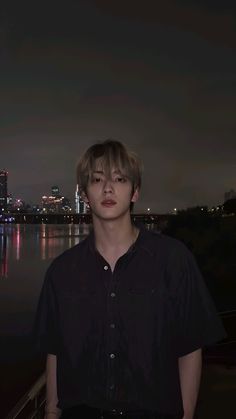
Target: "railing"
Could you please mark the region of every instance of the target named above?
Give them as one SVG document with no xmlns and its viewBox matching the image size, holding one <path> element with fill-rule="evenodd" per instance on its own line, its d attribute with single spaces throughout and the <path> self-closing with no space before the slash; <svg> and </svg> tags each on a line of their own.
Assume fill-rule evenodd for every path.
<svg viewBox="0 0 236 419">
<path fill-rule="evenodd" d="M 45 374 L 42 374 L 39 378 L 31 388 L 18 402 L 5 419 L 42 419 L 44 416 L 45 394 L 46 396 L 45 387 Z"/>
</svg>

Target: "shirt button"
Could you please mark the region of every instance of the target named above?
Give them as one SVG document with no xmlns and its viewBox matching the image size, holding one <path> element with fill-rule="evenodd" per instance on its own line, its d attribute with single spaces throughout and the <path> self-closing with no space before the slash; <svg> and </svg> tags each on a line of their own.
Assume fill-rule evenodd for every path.
<svg viewBox="0 0 236 419">
<path fill-rule="evenodd" d="M 116 295 L 113 291 L 110 295 L 113 299 Z"/>
<path fill-rule="evenodd" d="M 109 269 L 107 265 L 105 265 L 103 269 L 106 271 Z"/>
<path fill-rule="evenodd" d="M 111 353 L 110 356 L 111 359 L 114 359 L 115 358 L 115 354 L 113 353 Z"/>
<path fill-rule="evenodd" d="M 110 328 L 114 329 L 115 328 L 115 324 L 113 323 L 111 323 L 110 326 Z"/>
</svg>

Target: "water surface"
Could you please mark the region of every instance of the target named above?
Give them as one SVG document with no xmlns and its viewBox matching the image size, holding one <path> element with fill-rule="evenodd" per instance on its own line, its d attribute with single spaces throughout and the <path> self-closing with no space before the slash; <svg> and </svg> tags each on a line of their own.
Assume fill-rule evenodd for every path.
<svg viewBox="0 0 236 419">
<path fill-rule="evenodd" d="M 22 225 L 0 225 L 0 260 L 1 264 L 0 271 L 0 336 L 22 336 L 30 333 L 38 299 L 46 270 L 53 259 L 65 250 L 75 245 L 88 234 L 90 226 L 86 225 Z"/>
</svg>

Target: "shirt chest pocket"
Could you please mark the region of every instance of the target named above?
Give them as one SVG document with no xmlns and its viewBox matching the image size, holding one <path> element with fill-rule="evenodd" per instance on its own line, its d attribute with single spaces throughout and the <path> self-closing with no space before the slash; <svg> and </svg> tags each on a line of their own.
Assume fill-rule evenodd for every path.
<svg viewBox="0 0 236 419">
<path fill-rule="evenodd" d="M 158 298 L 159 298 L 157 289 L 153 287 L 140 287 L 136 286 L 130 288 L 124 293 L 120 296 L 120 300 L 122 308 L 126 312 L 128 316 L 133 316 L 137 318 L 145 316 L 149 317 L 150 316 L 154 315 L 157 304 Z"/>
<path fill-rule="evenodd" d="M 151 296 L 156 292 L 156 288 L 152 287 L 133 287 L 129 289 L 128 292 L 131 296 L 134 295 L 146 296 L 150 295 Z"/>
<path fill-rule="evenodd" d="M 124 312 L 128 313 L 127 316 L 133 316 L 144 321 L 148 321 L 152 318 L 156 318 L 159 314 L 165 307 L 167 299 L 164 290 L 160 287 L 158 283 L 153 283 L 149 283 L 141 284 L 132 284 L 132 286 L 127 287 L 126 291 L 121 295 L 120 301 L 120 305 L 124 311 Z"/>
</svg>

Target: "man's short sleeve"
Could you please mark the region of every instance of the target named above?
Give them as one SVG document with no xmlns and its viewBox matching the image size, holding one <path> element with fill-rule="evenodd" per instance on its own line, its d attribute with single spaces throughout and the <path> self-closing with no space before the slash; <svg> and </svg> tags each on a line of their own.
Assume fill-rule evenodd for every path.
<svg viewBox="0 0 236 419">
<path fill-rule="evenodd" d="M 171 283 L 170 288 L 172 301 L 173 301 L 175 317 L 176 349 L 179 357 L 198 349 L 216 342 L 224 338 L 226 334 L 212 299 L 202 277 L 193 255 L 181 242 L 176 247 L 171 256 L 169 266 L 169 274 L 171 278 Z"/>
<path fill-rule="evenodd" d="M 57 342 L 58 342 L 57 318 L 57 314 L 56 301 L 51 275 L 52 268 L 50 266 L 47 272 L 45 278 L 41 292 L 35 318 L 34 329 L 33 333 L 37 349 L 41 352 L 51 354 L 57 354 L 58 348 Z"/>
</svg>

